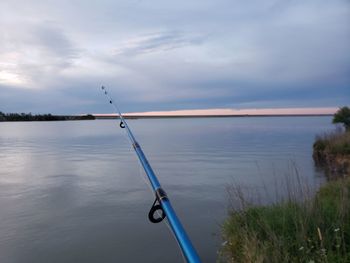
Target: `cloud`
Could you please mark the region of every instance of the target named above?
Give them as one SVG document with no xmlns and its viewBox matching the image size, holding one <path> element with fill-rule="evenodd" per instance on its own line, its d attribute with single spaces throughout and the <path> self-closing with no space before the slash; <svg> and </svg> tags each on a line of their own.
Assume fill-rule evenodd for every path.
<svg viewBox="0 0 350 263">
<path fill-rule="evenodd" d="M 71 40 L 66 36 L 62 29 L 56 26 L 54 23 L 47 22 L 44 24 L 40 24 L 35 26 L 31 28 L 30 33 L 32 35 L 33 45 L 45 52 L 45 51 L 54 57 L 60 57 L 66 59 L 72 59 L 76 58 L 79 54 L 79 49 L 75 47 Z"/>
<path fill-rule="evenodd" d="M 71 41 L 63 32 L 60 28 L 53 23 L 45 21 L 43 24 L 28 24 L 19 26 L 15 24 L 7 24 L 7 27 L 14 30 L 8 30 L 2 36 L 0 40 L 4 44 L 0 49 L 0 83 L 7 84 L 11 84 L 16 87 L 31 88 L 46 88 L 48 83 L 52 83 L 62 71 L 66 70 L 73 65 L 75 59 L 79 57 L 81 51 L 73 45 Z"/>
<path fill-rule="evenodd" d="M 143 35 L 133 38 L 128 39 L 117 45 L 118 46 L 114 51 L 114 55 L 134 56 L 142 54 L 150 53 L 155 52 L 167 51 L 191 45 L 198 45 L 202 43 L 203 37 L 195 36 L 195 34 L 186 34 L 178 32 L 157 32 Z"/>
<path fill-rule="evenodd" d="M 197 1 L 166 2 L 162 1 L 78 1 L 73 5 L 71 1 L 34 1 L 30 3 L 14 0 L 3 0 L 0 5 L 0 107 L 10 107 L 8 101 L 16 98 L 20 91 L 25 89 L 26 103 L 19 103 L 24 111 L 39 110 L 61 112 L 99 112 L 108 111 L 98 94 L 98 87 L 102 84 L 107 85 L 120 102 L 124 111 L 139 111 L 234 107 L 271 107 L 339 106 L 350 100 L 350 2 L 343 0 L 325 1 L 313 0 L 305 2 L 296 0 L 280 1 L 204 0 L 199 5 Z M 37 97 L 40 92 L 50 100 L 55 102 L 53 107 Z"/>
</svg>

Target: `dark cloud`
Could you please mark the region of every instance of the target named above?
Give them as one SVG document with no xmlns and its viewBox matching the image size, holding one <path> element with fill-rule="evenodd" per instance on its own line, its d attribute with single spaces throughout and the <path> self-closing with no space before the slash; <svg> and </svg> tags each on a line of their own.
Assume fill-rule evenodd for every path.
<svg viewBox="0 0 350 263">
<path fill-rule="evenodd" d="M 266 107 L 337 106 L 345 104 L 350 98 L 350 2 L 343 0 L 326 1 L 312 0 L 307 2 L 294 0 L 286 1 L 225 1 L 178 1 L 174 2 L 154 1 L 58 1 L 50 2 L 38 0 L 29 2 L 4 0 L 0 4 L 0 111 L 29 111 L 67 113 L 90 112 L 104 112 L 109 110 L 98 90 L 101 84 L 107 85 L 125 111 L 139 111 L 236 107 Z"/>
<path fill-rule="evenodd" d="M 49 22 L 45 22 L 44 24 L 40 24 L 32 28 L 31 33 L 33 37 L 33 45 L 38 48 L 42 48 L 53 56 L 68 59 L 73 59 L 79 56 L 80 51 L 74 45 L 70 39 L 64 34 L 63 30 L 53 24 Z"/>
</svg>

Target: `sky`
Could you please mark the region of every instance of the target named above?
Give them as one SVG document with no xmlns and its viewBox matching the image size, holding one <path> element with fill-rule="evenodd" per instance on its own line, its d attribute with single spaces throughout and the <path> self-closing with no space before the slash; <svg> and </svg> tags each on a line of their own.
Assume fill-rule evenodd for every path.
<svg viewBox="0 0 350 263">
<path fill-rule="evenodd" d="M 0 111 L 67 114 L 96 113 L 107 113 L 113 111 L 100 90 L 101 84 L 106 87 L 123 112 L 136 112 L 221 109 L 264 109 L 324 107 L 334 108 L 350 104 L 350 0 L 292 0 L 276 1 L 210 0 L 194 1 L 190 0 L 160 1 L 131 0 L 127 1 L 109 0 L 92 1 L 86 0 L 34 0 L 30 1 L 0 0 Z"/>
</svg>

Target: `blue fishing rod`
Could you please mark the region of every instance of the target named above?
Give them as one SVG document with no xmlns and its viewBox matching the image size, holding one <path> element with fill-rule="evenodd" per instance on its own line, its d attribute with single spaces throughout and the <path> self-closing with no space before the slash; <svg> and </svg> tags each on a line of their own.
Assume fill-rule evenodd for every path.
<svg viewBox="0 0 350 263">
<path fill-rule="evenodd" d="M 104 93 L 108 98 L 110 104 L 112 105 L 119 116 L 120 124 L 119 123 L 120 128 L 126 129 L 127 134 L 134 149 L 142 165 L 150 183 L 153 191 L 155 194 L 155 200 L 149 212 L 148 216 L 149 220 L 153 223 L 157 223 L 161 222 L 165 218 L 167 218 L 171 229 L 174 234 L 184 256 L 189 263 L 200 263 L 201 261 L 186 232 L 176 214 L 165 191 L 162 188 L 158 180 L 141 147 L 135 138 L 123 116 L 104 86 L 100 87 Z M 158 217 L 155 217 L 157 213 Z"/>
</svg>

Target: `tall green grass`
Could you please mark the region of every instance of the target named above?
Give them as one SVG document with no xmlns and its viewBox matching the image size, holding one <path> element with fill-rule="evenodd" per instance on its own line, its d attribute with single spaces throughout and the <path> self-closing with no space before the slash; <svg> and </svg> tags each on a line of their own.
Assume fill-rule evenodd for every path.
<svg viewBox="0 0 350 263">
<path fill-rule="evenodd" d="M 235 193 L 231 198 L 239 200 L 242 205 L 240 209 L 233 209 L 223 225 L 223 237 L 225 241 L 220 253 L 219 262 L 346 262 L 350 262 L 350 179 L 346 178 L 331 182 L 320 188 L 312 198 L 302 189 L 297 189 L 288 195 L 284 201 L 268 206 L 258 206 L 250 204 L 237 189 L 230 194 Z M 298 187 L 303 186 L 299 181 Z M 306 194 L 301 198 L 302 193 Z"/>
<path fill-rule="evenodd" d="M 345 177 L 350 175 L 350 130 L 344 131 L 340 130 L 336 130 L 336 131 L 329 133 L 324 134 L 316 137 L 316 140 L 313 146 L 313 158 L 317 166 L 325 168 L 325 171 L 328 178 L 331 179 L 339 177 Z"/>
<path fill-rule="evenodd" d="M 340 130 L 336 130 L 336 131 L 317 136 L 314 145 L 313 144 L 314 153 L 319 153 L 337 155 L 350 155 L 350 131 L 348 131 L 344 132 Z"/>
</svg>

